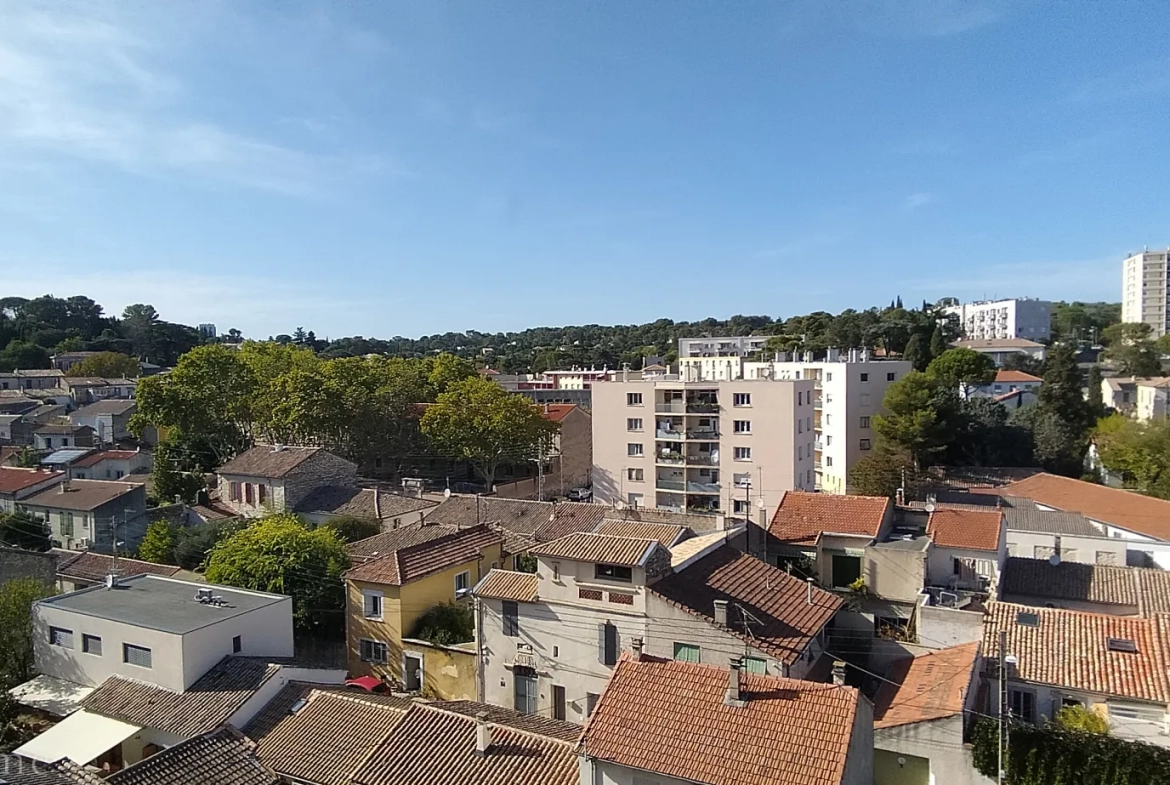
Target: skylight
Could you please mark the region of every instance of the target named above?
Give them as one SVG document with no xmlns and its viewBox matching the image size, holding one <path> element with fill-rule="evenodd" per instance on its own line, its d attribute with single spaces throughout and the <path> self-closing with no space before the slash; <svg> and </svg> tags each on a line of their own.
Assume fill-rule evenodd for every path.
<svg viewBox="0 0 1170 785">
<path fill-rule="evenodd" d="M 1133 653 L 1137 653 L 1137 647 L 1135 641 L 1131 639 L 1119 638 L 1107 638 L 1107 648 L 1111 651 Z"/>
<path fill-rule="evenodd" d="M 1035 613 L 1025 612 L 1021 612 L 1017 614 L 1017 624 L 1021 626 L 1032 627 L 1039 627 L 1039 615 Z"/>
</svg>

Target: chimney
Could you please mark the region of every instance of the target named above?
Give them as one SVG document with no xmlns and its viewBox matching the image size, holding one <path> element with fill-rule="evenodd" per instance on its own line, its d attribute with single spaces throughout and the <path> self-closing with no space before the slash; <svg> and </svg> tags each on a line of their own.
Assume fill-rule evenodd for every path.
<svg viewBox="0 0 1170 785">
<path fill-rule="evenodd" d="M 380 490 L 376 485 L 373 489 L 373 500 L 375 516 L 375 520 L 381 521 L 380 504 Z"/>
<path fill-rule="evenodd" d="M 904 506 L 905 502 L 905 490 L 902 488 L 898 488 L 896 491 L 896 506 Z"/>
<path fill-rule="evenodd" d="M 723 599 L 716 599 L 714 602 L 714 615 L 715 623 L 722 627 L 727 627 L 727 619 L 728 601 Z"/>
<path fill-rule="evenodd" d="M 832 682 L 834 685 L 841 686 L 845 684 L 846 664 L 844 661 L 837 660 L 833 662 L 832 671 Z"/>
<path fill-rule="evenodd" d="M 491 728 L 487 721 L 488 713 L 480 711 L 476 715 L 476 754 L 480 757 L 485 757 L 491 745 Z"/>
<path fill-rule="evenodd" d="M 813 577 L 806 577 L 806 602 L 809 606 L 813 604 Z"/>
<path fill-rule="evenodd" d="M 71 491 L 71 482 L 69 478 L 65 478 L 60 485 L 60 493 L 65 493 Z"/>
<path fill-rule="evenodd" d="M 741 675 L 740 670 L 742 663 L 741 657 L 732 657 L 730 661 L 728 686 L 725 692 L 724 704 L 730 706 L 742 707 L 746 705 L 741 688 Z"/>
<path fill-rule="evenodd" d="M 644 639 L 641 637 L 633 637 L 631 640 L 631 648 L 633 653 L 640 658 L 644 650 Z"/>
<path fill-rule="evenodd" d="M 104 584 L 106 589 L 109 590 L 118 586 L 118 576 L 112 573 L 107 573 L 104 578 Z"/>
</svg>

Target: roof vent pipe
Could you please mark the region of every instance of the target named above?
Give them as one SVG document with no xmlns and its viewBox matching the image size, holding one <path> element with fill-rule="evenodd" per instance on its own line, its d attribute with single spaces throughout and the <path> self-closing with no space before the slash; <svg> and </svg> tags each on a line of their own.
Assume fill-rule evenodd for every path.
<svg viewBox="0 0 1170 785">
<path fill-rule="evenodd" d="M 743 697 L 743 693 L 741 683 L 741 671 L 742 661 L 740 657 L 732 657 L 730 662 L 728 686 L 725 692 L 724 705 L 742 707 L 746 705 Z"/>
<path fill-rule="evenodd" d="M 727 627 L 728 615 L 728 601 L 724 599 L 716 599 L 714 602 L 714 619 L 716 624 L 722 627 Z"/>
<path fill-rule="evenodd" d="M 476 715 L 476 754 L 480 757 L 485 757 L 491 745 L 491 727 L 487 721 L 488 713 L 480 711 Z"/>
</svg>

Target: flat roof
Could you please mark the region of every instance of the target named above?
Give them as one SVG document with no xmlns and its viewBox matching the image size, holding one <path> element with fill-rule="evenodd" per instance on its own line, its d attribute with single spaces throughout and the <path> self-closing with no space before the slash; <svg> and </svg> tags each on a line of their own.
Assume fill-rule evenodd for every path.
<svg viewBox="0 0 1170 785">
<path fill-rule="evenodd" d="M 175 634 L 184 634 L 254 610 L 275 604 L 289 598 L 282 595 L 263 593 L 216 585 L 184 581 L 153 575 L 140 575 L 120 579 L 117 588 L 107 589 L 103 584 L 38 601 L 40 605 Z M 225 602 L 222 606 L 199 603 L 195 598 L 200 589 L 210 589 L 213 595 L 222 597 Z"/>
</svg>

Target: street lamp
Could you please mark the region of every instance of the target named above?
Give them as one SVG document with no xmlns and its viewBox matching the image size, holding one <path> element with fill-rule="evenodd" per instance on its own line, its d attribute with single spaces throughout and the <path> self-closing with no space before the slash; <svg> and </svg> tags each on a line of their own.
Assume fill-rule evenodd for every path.
<svg viewBox="0 0 1170 785">
<path fill-rule="evenodd" d="M 1017 657 L 1006 653 L 1006 632 L 1001 630 L 999 641 L 999 694 L 998 707 L 999 711 L 998 779 L 999 785 L 1003 785 L 1005 775 L 1004 764 L 1005 730 L 1004 720 L 1005 714 L 1005 705 L 1008 693 L 1006 678 L 1008 665 L 1015 666 L 1019 663 Z M 1006 711 L 1010 719 L 1010 709 Z"/>
</svg>

